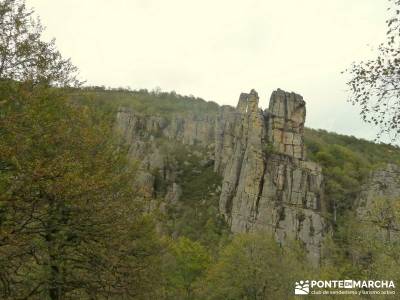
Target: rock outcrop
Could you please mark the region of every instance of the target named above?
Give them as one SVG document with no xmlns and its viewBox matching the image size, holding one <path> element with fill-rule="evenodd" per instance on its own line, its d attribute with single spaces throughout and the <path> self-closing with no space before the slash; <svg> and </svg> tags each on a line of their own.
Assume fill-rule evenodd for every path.
<svg viewBox="0 0 400 300">
<path fill-rule="evenodd" d="M 389 224 L 382 219 L 386 218 L 388 222 L 390 219 L 390 215 L 395 212 L 389 210 L 400 201 L 400 166 L 393 164 L 388 164 L 371 172 L 367 180 L 360 190 L 362 190 L 356 202 L 356 209 L 357 217 L 362 221 L 376 223 L 377 219 L 381 220 L 381 229 L 383 238 L 388 238 L 392 240 L 400 240 L 400 224 L 394 223 Z M 384 225 L 389 225 L 383 229 Z"/>
<path fill-rule="evenodd" d="M 117 113 L 116 122 L 116 130 L 123 137 L 125 142 L 129 147 L 129 155 L 138 165 L 138 170 L 134 184 L 137 188 L 138 195 L 149 199 L 161 196 L 157 192 L 157 183 L 162 180 L 162 184 L 167 186 L 167 191 L 164 191 L 163 195 L 168 202 L 176 203 L 182 193 L 179 185 L 176 180 L 178 170 L 173 155 L 167 151 L 161 149 L 158 143 L 160 139 L 171 141 L 171 145 L 177 142 L 191 146 L 198 145 L 208 150 L 208 152 L 212 151 L 214 147 L 215 134 L 215 117 L 211 116 L 198 116 L 194 113 L 185 115 L 174 115 L 169 118 L 164 116 L 148 115 L 144 115 L 127 108 L 121 107 Z M 213 157 L 213 153 L 208 156 Z"/>
<path fill-rule="evenodd" d="M 395 199 L 400 198 L 400 167 L 395 164 L 388 164 L 371 172 L 367 181 L 363 186 L 357 204 L 359 213 L 366 208 L 370 207 L 373 203 L 374 199 L 381 198 Z"/>
<path fill-rule="evenodd" d="M 274 233 L 278 241 L 284 244 L 287 239 L 294 238 L 301 240 L 308 250 L 310 258 L 316 265 L 320 259 L 321 245 L 326 229 L 326 222 L 322 216 L 324 209 L 321 168 L 317 164 L 305 160 L 303 133 L 305 117 L 305 103 L 301 96 L 294 93 L 289 93 L 279 90 L 273 92 L 270 100 L 269 109 L 263 112 L 258 106 L 259 97 L 253 89 L 249 94 L 241 94 L 236 110 L 222 110 L 217 126 L 216 140 L 215 169 L 223 174 L 223 182 L 220 200 L 220 211 L 227 219 L 233 232 L 245 232 L 258 230 L 267 231 Z"/>
<path fill-rule="evenodd" d="M 288 93 L 279 89 L 273 92 L 270 100 L 269 107 L 266 113 L 268 117 L 268 140 L 278 152 L 284 154 L 300 159 L 305 159 L 304 142 L 304 132 L 303 134 L 306 111 L 305 102 L 300 95 L 293 93 Z"/>
<path fill-rule="evenodd" d="M 179 115 L 174 115 L 169 118 L 158 116 L 153 116 L 143 115 L 126 108 L 121 107 L 117 115 L 117 128 L 125 138 L 128 143 L 133 139 L 139 139 L 164 136 L 163 137 L 189 145 L 194 145 L 198 144 L 210 146 L 214 145 L 215 135 L 215 116 L 199 116 L 194 112 L 183 116 Z"/>
<path fill-rule="evenodd" d="M 224 215 L 233 232 L 266 231 L 273 233 L 278 241 L 283 244 L 289 239 L 293 238 L 301 240 L 308 250 L 310 258 L 317 265 L 320 258 L 322 240 L 326 231 L 326 222 L 322 215 L 325 209 L 323 198 L 321 168 L 316 164 L 306 160 L 303 138 L 303 132 L 306 112 L 305 103 L 300 94 L 288 93 L 278 89 L 272 93 L 268 109 L 263 111 L 258 107 L 259 98 L 255 90 L 241 94 L 237 107 L 221 106 L 218 114 L 211 116 L 197 116 L 195 111 L 190 115 L 170 117 L 144 116 L 122 108 L 117 117 L 117 127 L 130 145 L 131 156 L 141 161 L 143 186 L 148 194 L 152 194 L 151 189 L 155 182 L 154 169 L 161 170 L 163 175 L 168 174 L 165 170 L 167 162 L 166 155 L 147 142 L 157 137 L 162 137 L 188 145 L 193 145 L 209 150 L 206 160 L 214 163 L 214 170 L 223 177 L 219 205 L 221 214 Z M 173 183 L 167 195 L 176 202 L 180 194 L 179 182 L 175 183 L 173 174 L 169 174 L 169 182 Z"/>
</svg>

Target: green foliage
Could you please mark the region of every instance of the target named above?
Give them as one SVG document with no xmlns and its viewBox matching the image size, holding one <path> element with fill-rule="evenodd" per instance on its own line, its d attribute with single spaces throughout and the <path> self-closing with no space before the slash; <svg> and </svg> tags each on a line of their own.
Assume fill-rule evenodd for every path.
<svg viewBox="0 0 400 300">
<path fill-rule="evenodd" d="M 294 282 L 309 275 L 305 262 L 304 253 L 299 246 L 294 243 L 289 243 L 286 248 L 281 248 L 272 237 L 265 234 L 241 234 L 235 236 L 230 244 L 227 245 L 221 252 L 219 260 L 209 270 L 202 289 L 200 293 L 202 299 L 285 299 L 293 294 L 293 286 Z"/>
<path fill-rule="evenodd" d="M 42 34 L 44 29 L 39 20 L 33 17 L 33 10 L 27 8 L 24 0 L 1 0 L 0 6 L 0 80 L 11 80 L 29 82 L 35 84 L 47 84 L 61 86 L 77 86 L 81 83 L 76 79 L 77 68 L 71 64 L 70 59 L 64 59 L 56 48 L 54 40 L 47 42 L 43 41 Z"/>
<path fill-rule="evenodd" d="M 106 111 L 115 111 L 121 107 L 125 107 L 141 113 L 145 115 L 161 115 L 165 117 L 169 117 L 175 114 L 191 114 L 195 113 L 198 116 L 215 115 L 218 111 L 219 107 L 217 103 L 210 101 L 208 102 L 200 98 L 196 98 L 192 96 L 182 96 L 174 92 L 149 91 L 144 89 L 132 91 L 124 89 L 111 89 L 107 90 L 103 88 L 93 88 L 90 87 L 82 89 L 70 89 L 70 93 L 75 99 L 81 103 L 89 104 L 93 104 L 101 108 Z"/>
<path fill-rule="evenodd" d="M 31 18 L 32 12 L 26 8 L 23 0 L 0 1 L 0 159 L 0 299 L 288 299 L 292 295 L 294 282 L 314 276 L 320 279 L 358 278 L 362 279 L 387 278 L 400 282 L 400 244 L 396 236 L 400 215 L 398 202 L 378 201 L 364 221 L 360 223 L 350 211 L 361 184 L 370 170 L 383 163 L 400 163 L 400 152 L 398 147 L 374 143 L 321 130 L 305 129 L 305 139 L 309 158 L 322 165 L 329 211 L 333 216 L 336 225 L 334 235 L 326 239 L 324 261 L 319 269 L 310 269 L 304 249 L 297 242 L 287 240 L 283 248 L 270 236 L 258 232 L 231 236 L 227 225 L 219 213 L 218 205 L 221 177 L 213 171 L 213 164 L 204 148 L 186 146 L 163 139 L 160 132 L 153 132 L 150 140 L 166 152 L 178 171 L 176 181 L 182 188 L 181 201 L 167 206 L 165 219 L 157 218 L 146 210 L 149 205 L 138 198 L 132 184 L 136 172 L 120 140 L 112 138 L 115 114 L 122 106 L 146 116 L 162 116 L 167 121 L 177 115 L 189 115 L 200 118 L 218 115 L 219 107 L 216 103 L 171 92 L 118 89 L 96 87 L 57 89 L 49 86 L 71 86 L 79 83 L 75 77 L 76 68 L 55 49 L 54 44 L 41 41 L 42 26 Z M 159 201 L 167 194 L 169 181 L 156 170 L 152 170 L 155 180 L 155 195 Z M 270 154 L 276 152 L 272 144 L 266 144 L 264 152 Z M 381 123 L 398 126 L 398 118 L 391 121 L 383 119 Z M 357 99 L 368 100 L 363 92 Z M 364 78 L 352 82 L 362 85 Z M 160 232 L 166 232 L 167 237 L 161 239 Z M 389 71 L 398 68 L 393 65 Z"/>
<path fill-rule="evenodd" d="M 307 148 L 309 158 L 313 159 L 315 154 L 316 154 L 322 146 L 339 145 L 344 147 L 353 153 L 358 154 L 358 156 L 362 156 L 367 162 L 373 166 L 380 164 L 392 163 L 396 163 L 400 164 L 400 151 L 399 147 L 392 145 L 381 143 L 376 143 L 352 136 L 348 136 L 326 131 L 327 130 L 317 130 L 306 128 L 305 131 L 305 141 Z"/>
<path fill-rule="evenodd" d="M 360 115 L 365 122 L 378 126 L 379 130 L 377 137 L 379 138 L 384 134 L 388 134 L 392 142 L 398 142 L 400 135 L 400 99 L 399 77 L 400 69 L 399 65 L 400 57 L 399 45 L 400 41 L 400 1 L 396 0 L 390 0 L 389 10 L 390 15 L 386 22 L 387 26 L 386 37 L 386 41 L 379 45 L 376 58 L 370 59 L 352 64 L 346 72 L 350 75 L 350 79 L 347 84 L 351 92 L 350 102 L 360 107 Z"/>
<path fill-rule="evenodd" d="M 322 276 L 334 276 L 342 278 L 351 278 L 363 280 L 367 280 L 374 278 L 394 280 L 396 283 L 400 278 L 400 274 L 399 270 L 400 266 L 400 242 L 398 238 L 398 225 L 400 221 L 400 207 L 397 199 L 393 200 L 385 199 L 376 199 L 375 203 L 362 218 L 356 217 L 354 212 L 349 212 L 344 218 L 343 224 L 338 228 L 338 232 L 334 237 L 335 241 L 329 241 L 325 246 L 327 259 L 324 260 L 321 272 Z"/>
<path fill-rule="evenodd" d="M 180 172 L 177 179 L 182 188 L 182 194 L 180 202 L 178 206 L 172 206 L 168 208 L 168 214 L 170 219 L 171 225 L 170 231 L 180 236 L 185 236 L 193 240 L 200 241 L 214 252 L 218 249 L 219 245 L 229 233 L 226 223 L 220 215 L 218 206 L 219 200 L 219 193 L 217 189 L 221 184 L 221 177 L 214 172 L 212 161 L 211 163 L 205 159 L 206 155 L 200 152 L 201 148 L 197 147 L 190 147 L 178 144 L 173 147 L 172 152 L 178 164 L 178 169 Z"/>
<path fill-rule="evenodd" d="M 273 143 L 268 142 L 267 144 L 266 142 L 264 149 L 263 148 L 264 154 L 268 155 L 273 154 L 277 152 L 276 147 L 274 147 Z"/>
<path fill-rule="evenodd" d="M 165 267 L 167 283 L 167 299 L 193 299 L 194 283 L 203 275 L 210 265 L 211 259 L 206 249 L 199 242 L 194 242 L 187 238 L 182 237 L 171 243 L 168 261 Z"/>
<path fill-rule="evenodd" d="M 325 182 L 325 191 L 327 199 L 329 211 L 334 215 L 335 221 L 340 221 L 340 216 L 344 215 L 346 211 L 352 208 L 354 199 L 360 190 L 361 185 L 371 170 L 384 163 L 400 163 L 400 148 L 385 144 L 378 144 L 353 137 L 330 133 L 323 130 L 318 130 L 306 129 L 305 134 L 305 142 L 308 152 L 308 158 L 322 165 Z"/>
<path fill-rule="evenodd" d="M 289 298 L 292 293 L 294 281 L 311 277 L 304 251 L 298 244 L 289 242 L 281 249 L 271 237 L 260 234 L 243 234 L 235 236 L 231 242 L 228 227 L 218 213 L 220 176 L 214 173 L 212 161 L 208 161 L 206 150 L 197 146 L 186 146 L 156 137 L 153 142 L 175 162 L 178 173 L 176 180 L 183 189 L 180 202 L 167 207 L 165 223 L 156 225 L 168 228 L 167 233 L 175 238 L 165 246 L 155 229 L 155 217 L 143 212 L 143 203 L 137 200 L 129 185 L 135 175 L 125 157 L 124 148 L 112 138 L 113 110 L 87 102 L 90 93 L 80 100 L 73 94 L 73 101 L 59 90 L 45 89 L 25 89 L 23 85 L 3 82 L 5 88 L 1 90 L 0 130 L 3 138 L 0 142 L 0 277 L 7 278 L 7 285 L 2 285 L 3 298 L 22 297 L 30 293 L 40 298 L 56 297 L 52 290 L 59 289 L 64 296 L 74 299 L 105 297 L 112 299 L 241 299 Z M 306 140 L 309 158 L 323 165 L 328 201 L 336 207 L 338 217 L 337 232 L 325 245 L 326 257 L 317 276 L 322 279 L 384 277 L 384 266 L 392 278 L 398 278 L 397 243 L 374 242 L 377 234 L 369 227 L 371 234 L 360 240 L 362 225 L 350 222 L 346 215 L 359 188 L 369 170 L 386 161 L 397 162 L 400 156 L 397 147 L 377 144 L 331 133 L 306 129 Z M 155 169 L 157 198 L 165 197 L 168 182 Z M 387 227 L 395 216 L 381 213 L 375 222 Z M 26 222 L 27 228 L 17 227 Z M 388 212 L 393 210 L 386 207 L 382 210 Z M 41 232 L 51 232 L 48 237 Z M 268 145 L 266 151 L 274 151 Z"/>
<path fill-rule="evenodd" d="M 209 254 L 215 263 L 215 267 L 211 265 L 200 274 L 191 277 L 186 275 L 191 273 L 177 266 L 175 246 L 172 246 L 164 258 L 164 270 L 168 270 L 164 275 L 163 298 L 224 299 L 241 299 L 245 297 L 264 297 L 284 298 L 291 296 L 294 281 L 310 277 L 304 252 L 298 245 L 280 248 L 271 239 L 259 236 L 245 235 L 233 239 L 232 243 L 228 243 L 229 231 L 224 221 L 218 215 L 218 204 L 219 194 L 216 189 L 221 183 L 221 178 L 213 172 L 212 163 L 207 163 L 205 150 L 200 147 L 192 147 L 170 142 L 158 136 L 154 141 L 162 152 L 169 153 L 179 171 L 176 180 L 182 188 L 182 194 L 179 203 L 167 206 L 166 220 L 168 235 L 196 243 Z M 320 130 L 306 129 L 305 140 L 308 151 L 308 158 L 321 164 L 324 173 L 326 194 L 330 212 L 335 219 L 336 223 L 334 236 L 326 240 L 325 257 L 319 270 L 313 270 L 320 279 L 354 278 L 363 279 L 372 274 L 380 274 L 365 271 L 362 263 L 355 264 L 349 250 L 353 245 L 347 228 L 353 228 L 348 226 L 347 212 L 353 208 L 353 202 L 360 189 L 361 184 L 372 169 L 387 162 L 400 162 L 400 152 L 397 147 L 371 142 Z M 100 90 L 90 91 L 80 98 L 73 96 L 80 103 L 90 103 L 110 112 L 121 106 L 127 106 L 145 114 L 154 114 L 168 118 L 176 114 L 191 114 L 198 109 L 199 115 L 212 113 L 213 106 L 199 102 L 197 106 L 192 103 L 179 103 L 182 98 L 171 93 L 161 97 L 159 92 L 135 91 L 110 91 Z M 155 169 L 157 197 L 163 197 L 167 190 L 167 184 Z M 258 254 L 250 258 L 239 249 L 251 248 L 251 243 L 262 245 L 253 247 Z M 269 258 L 259 264 L 269 271 L 264 273 L 256 267 L 258 262 L 263 257 Z M 270 144 L 264 149 L 268 153 L 273 153 L 274 149 Z M 251 277 L 253 271 L 260 275 L 260 280 Z M 241 272 L 236 272 L 232 266 L 239 268 Z M 264 291 L 268 291 L 268 296 L 263 295 Z M 235 262 L 241 262 L 239 267 Z"/>
<path fill-rule="evenodd" d="M 0 125 L 2 137 L 0 141 L 0 279 L 0 294 L 6 299 L 34 298 L 39 299 L 59 299 L 63 298 L 84 299 L 103 297 L 119 298 L 134 295 L 138 298 L 151 295 L 159 273 L 157 268 L 162 246 L 155 231 L 155 225 L 143 212 L 142 203 L 135 201 L 135 194 L 130 185 L 134 172 L 126 159 L 126 153 L 112 136 L 112 124 L 105 115 L 92 110 L 88 107 L 75 105 L 58 90 L 43 88 L 26 89 L 24 84 L 13 84 L 0 92 L 3 97 Z M 148 276 L 153 278 L 151 283 L 145 280 Z"/>
</svg>

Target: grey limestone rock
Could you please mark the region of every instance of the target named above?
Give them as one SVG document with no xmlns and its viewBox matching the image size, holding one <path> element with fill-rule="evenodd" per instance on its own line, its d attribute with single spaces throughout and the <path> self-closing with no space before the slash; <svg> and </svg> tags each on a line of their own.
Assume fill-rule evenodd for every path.
<svg viewBox="0 0 400 300">
<path fill-rule="evenodd" d="M 390 203 L 394 204 L 395 202 L 400 201 L 400 166 L 393 164 L 386 164 L 386 165 L 378 168 L 370 173 L 369 177 L 361 188 L 361 191 L 356 201 L 356 211 L 357 217 L 362 221 L 371 222 L 371 216 L 376 215 L 381 208 L 390 207 L 385 205 L 385 203 Z M 386 239 L 396 240 L 400 240 L 400 224 L 392 223 L 388 228 L 382 229 L 382 237 Z M 372 217 L 374 220 L 377 217 Z"/>
<path fill-rule="evenodd" d="M 306 160 L 305 155 L 303 132 L 306 113 L 305 102 L 300 95 L 279 90 L 272 92 L 268 109 L 263 110 L 259 108 L 259 98 L 256 90 L 241 94 L 236 108 L 228 106 L 221 106 L 217 115 L 209 116 L 198 116 L 195 111 L 191 114 L 173 116 L 169 119 L 157 116 L 146 116 L 121 108 L 118 114 L 116 126 L 130 146 L 132 157 L 139 158 L 145 174 L 142 179 L 147 194 L 154 179 L 150 169 L 167 169 L 165 155 L 146 142 L 150 136 L 160 136 L 189 145 L 213 151 L 205 160 L 214 164 L 214 170 L 223 177 L 219 204 L 220 212 L 227 220 L 233 232 L 266 231 L 272 232 L 280 243 L 284 244 L 291 237 L 303 242 L 313 263 L 318 264 L 320 256 L 323 238 L 327 231 L 327 222 L 323 216 L 325 209 L 322 185 L 322 169 L 314 163 Z M 175 203 L 181 193 L 178 182 L 170 175 L 173 185 L 168 189 L 167 198 Z"/>
<path fill-rule="evenodd" d="M 232 232 L 270 231 L 274 233 L 278 241 L 283 244 L 290 238 L 298 239 L 302 241 L 308 250 L 309 256 L 313 263 L 318 264 L 320 258 L 323 239 L 327 231 L 327 222 L 323 216 L 325 209 L 322 184 L 323 179 L 320 166 L 312 162 L 305 160 L 305 152 L 303 138 L 303 132 L 306 112 L 305 103 L 300 95 L 279 90 L 273 92 L 268 109 L 263 111 L 258 106 L 258 95 L 253 89 L 249 94 L 241 93 L 236 110 L 222 110 L 217 126 L 215 156 L 215 170 L 223 174 L 223 181 L 220 199 L 220 210 L 230 224 Z"/>
<path fill-rule="evenodd" d="M 272 93 L 269 106 L 268 140 L 278 152 L 292 156 L 296 158 L 304 159 L 305 155 L 303 137 L 304 125 L 306 113 L 305 102 L 300 95 L 293 93 L 288 93 L 279 89 Z"/>
</svg>

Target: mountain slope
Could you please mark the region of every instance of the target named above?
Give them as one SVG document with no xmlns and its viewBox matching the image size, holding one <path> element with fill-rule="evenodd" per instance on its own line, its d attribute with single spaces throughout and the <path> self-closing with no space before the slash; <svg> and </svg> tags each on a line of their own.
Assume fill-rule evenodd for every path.
<svg viewBox="0 0 400 300">
<path fill-rule="evenodd" d="M 329 229 L 330 224 L 337 224 L 348 210 L 352 210 L 361 186 L 371 170 L 387 162 L 400 163 L 400 151 L 398 147 L 375 143 L 329 132 L 304 128 L 305 106 L 301 96 L 279 90 L 272 94 L 269 110 L 261 111 L 258 107 L 258 97 L 256 93 L 242 94 L 237 108 L 222 106 L 192 97 L 185 97 L 172 93 L 115 90 L 109 91 L 94 88 L 76 92 L 74 98 L 86 104 L 90 103 L 115 114 L 118 128 L 130 148 L 130 155 L 133 160 L 140 161 L 136 183 L 142 196 L 151 199 L 151 206 L 159 207 L 167 216 L 166 226 L 171 235 L 183 235 L 205 241 L 208 235 L 199 233 L 207 227 L 218 236 L 227 231 L 218 214 L 224 215 L 228 227 L 235 232 L 245 232 L 253 230 L 271 230 L 282 244 L 288 237 L 302 240 L 315 262 L 319 260 L 324 233 Z"/>
</svg>

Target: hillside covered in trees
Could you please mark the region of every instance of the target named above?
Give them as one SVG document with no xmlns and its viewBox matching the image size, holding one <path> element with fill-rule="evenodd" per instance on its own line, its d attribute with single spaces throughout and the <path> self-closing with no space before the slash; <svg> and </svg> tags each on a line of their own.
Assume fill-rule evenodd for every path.
<svg viewBox="0 0 400 300">
<path fill-rule="evenodd" d="M 390 291 L 399 294 L 400 264 L 400 147 L 305 127 L 306 117 L 306 102 L 301 95 L 278 89 L 272 92 L 268 108 L 261 110 L 256 90 L 240 94 L 237 107 L 223 106 L 192 96 L 183 96 L 173 92 L 120 89 L 86 86 L 78 79 L 77 68 L 56 49 L 54 41 L 42 41 L 43 28 L 23 0 L 0 0 L 0 299 L 189 299 L 294 299 L 295 283 L 305 280 L 393 280 L 397 286 Z M 370 295 L 327 295 L 327 299 L 371 299 Z M 381 298 L 393 299 L 393 294 L 383 294 Z M 356 292 L 367 291 L 368 287 L 357 287 Z M 383 124 L 398 124 L 396 119 Z"/>
<path fill-rule="evenodd" d="M 329 230 L 323 242 L 323 253 L 319 266 L 310 266 L 304 245 L 294 239 L 281 248 L 270 234 L 261 232 L 232 234 L 226 219 L 220 214 L 219 197 L 223 178 L 215 170 L 209 156 L 211 149 L 199 141 L 191 144 L 171 139 L 157 131 L 147 131 L 147 125 L 140 122 L 133 140 L 120 139 L 115 130 L 118 112 L 127 109 L 146 120 L 161 118 L 172 124 L 177 118 L 218 118 L 221 108 L 215 103 L 173 93 L 85 88 L 44 90 L 38 87 L 21 94 L 25 87 L 15 83 L 3 83 L 8 89 L 2 89 L 2 99 L 13 99 L 2 118 L 3 139 L 1 143 L 2 159 L 2 219 L 1 270 L 3 298 L 13 299 L 28 295 L 34 299 L 42 299 L 53 294 L 52 286 L 65 296 L 80 299 L 99 297 L 135 299 L 259 299 L 291 297 L 294 282 L 300 278 L 356 278 L 384 277 L 397 278 L 397 241 L 387 248 L 385 240 L 370 237 L 380 235 L 380 226 L 355 222 L 357 198 L 372 172 L 388 163 L 399 164 L 400 150 L 395 146 L 375 143 L 324 131 L 306 128 L 304 133 L 308 159 L 322 166 L 326 208 L 324 212 Z M 169 163 L 162 168 L 154 167 L 151 171 L 154 180 L 149 188 L 140 160 L 157 151 L 165 155 Z M 133 155 L 131 148 L 138 144 L 145 144 L 143 156 Z M 394 223 L 398 212 L 396 205 L 392 207 Z M 158 159 L 156 155 L 150 157 L 149 164 Z M 380 215 L 383 208 L 374 213 Z"/>
</svg>

